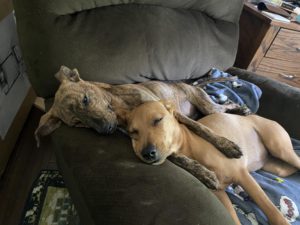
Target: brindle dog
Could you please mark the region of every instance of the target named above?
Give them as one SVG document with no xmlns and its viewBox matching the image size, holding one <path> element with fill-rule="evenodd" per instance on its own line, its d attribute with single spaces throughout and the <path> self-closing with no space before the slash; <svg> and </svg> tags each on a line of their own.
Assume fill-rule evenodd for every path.
<svg viewBox="0 0 300 225">
<path fill-rule="evenodd" d="M 117 127 L 125 125 L 121 119 L 119 109 L 131 109 L 139 105 L 144 102 L 150 101 L 163 100 L 167 99 L 173 103 L 180 115 L 180 121 L 196 129 L 200 136 L 204 138 L 229 157 L 239 158 L 241 154 L 239 147 L 232 142 L 215 134 L 208 128 L 200 125 L 187 117 L 195 119 L 199 111 L 205 115 L 216 113 L 233 111 L 242 114 L 249 114 L 250 110 L 245 107 L 233 103 L 222 105 L 214 103 L 206 93 L 199 87 L 190 85 L 180 82 L 175 82 L 169 83 L 157 81 L 152 81 L 136 84 L 110 85 L 105 83 L 84 81 L 80 77 L 76 68 L 72 70 L 64 66 L 54 75 L 61 82 L 60 86 L 55 95 L 53 106 L 41 119 L 35 135 L 38 144 L 41 137 L 49 134 L 59 127 L 62 121 L 69 126 L 82 127 L 89 127 L 94 129 L 100 133 L 113 133 Z"/>
<path fill-rule="evenodd" d="M 72 70 L 64 66 L 62 66 L 55 76 L 61 83 L 56 93 L 53 105 L 49 111 L 41 118 L 39 125 L 35 133 L 37 143 L 39 146 L 41 136 L 48 135 L 61 125 L 61 121 L 70 126 L 81 127 L 89 127 L 94 129 L 100 133 L 113 133 L 118 126 L 125 127 L 120 116 L 121 112 L 120 109 L 131 109 L 147 101 L 166 99 L 170 100 L 176 107 L 178 118 L 179 121 L 185 124 L 196 133 L 211 143 L 228 157 L 233 158 L 240 158 L 242 154 L 238 145 L 223 137 L 217 135 L 208 128 L 187 117 L 195 118 L 199 111 L 205 115 L 220 112 L 227 112 L 234 111 L 243 114 L 248 114 L 249 110 L 236 104 L 229 104 L 221 105 L 214 103 L 201 87 L 194 86 L 179 82 L 168 82 L 152 81 L 136 84 L 112 85 L 104 83 L 84 81 L 80 77 L 76 68 Z"/>
</svg>

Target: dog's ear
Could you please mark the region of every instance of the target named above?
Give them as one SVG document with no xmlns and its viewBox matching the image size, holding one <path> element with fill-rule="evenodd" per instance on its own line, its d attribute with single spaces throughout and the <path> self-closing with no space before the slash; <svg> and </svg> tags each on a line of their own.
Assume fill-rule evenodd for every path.
<svg viewBox="0 0 300 225">
<path fill-rule="evenodd" d="M 94 82 L 94 86 L 95 85 L 100 88 L 107 89 L 111 89 L 112 85 L 105 83 L 98 82 Z"/>
<path fill-rule="evenodd" d="M 80 81 L 80 76 L 78 70 L 76 68 L 72 70 L 69 68 L 65 66 L 61 66 L 59 71 L 55 74 L 56 79 L 57 79 L 61 82 L 65 81 L 69 81 L 76 82 Z"/>
<path fill-rule="evenodd" d="M 40 120 L 39 125 L 35 132 L 35 138 L 37 143 L 37 147 L 41 146 L 40 145 L 40 137 L 45 136 L 51 133 L 61 125 L 61 120 L 53 115 L 52 111 L 50 109 L 50 111 L 43 115 Z"/>
<path fill-rule="evenodd" d="M 175 106 L 174 105 L 171 101 L 167 100 L 160 100 L 160 101 L 171 114 L 173 114 L 174 110 L 175 110 Z"/>
</svg>

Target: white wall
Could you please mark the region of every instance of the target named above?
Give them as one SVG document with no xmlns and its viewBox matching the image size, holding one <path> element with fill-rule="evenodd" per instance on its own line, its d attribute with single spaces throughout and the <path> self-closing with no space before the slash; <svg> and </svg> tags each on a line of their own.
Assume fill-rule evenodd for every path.
<svg viewBox="0 0 300 225">
<path fill-rule="evenodd" d="M 11 13 L 3 19 L 0 23 L 0 136 L 3 141 L 7 132 L 16 114 L 28 92 L 30 85 L 26 75 L 25 68 L 21 55 L 21 52 L 19 47 L 17 38 L 16 25 L 13 13 Z"/>
</svg>

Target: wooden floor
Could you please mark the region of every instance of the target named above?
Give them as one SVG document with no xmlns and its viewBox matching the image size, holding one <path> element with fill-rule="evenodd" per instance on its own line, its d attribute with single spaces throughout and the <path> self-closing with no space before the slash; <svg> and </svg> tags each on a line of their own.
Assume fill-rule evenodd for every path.
<svg viewBox="0 0 300 225">
<path fill-rule="evenodd" d="M 20 223 L 20 218 L 22 214 L 25 203 L 33 182 L 42 169 L 55 169 L 57 168 L 53 151 L 49 148 L 47 148 L 47 139 L 43 139 L 43 143 L 41 148 L 37 149 L 33 134 L 38 124 L 39 119 L 42 114 L 38 109 L 32 107 L 32 109 L 21 133 L 18 141 L 12 154 L 5 172 L 0 182 L 0 225 L 16 225 Z"/>
</svg>

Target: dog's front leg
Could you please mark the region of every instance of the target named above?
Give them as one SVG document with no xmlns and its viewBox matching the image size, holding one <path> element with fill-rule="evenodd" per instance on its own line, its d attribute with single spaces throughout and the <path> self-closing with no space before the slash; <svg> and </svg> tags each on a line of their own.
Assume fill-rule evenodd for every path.
<svg viewBox="0 0 300 225">
<path fill-rule="evenodd" d="M 206 186 L 210 189 L 215 190 L 217 190 L 219 186 L 219 182 L 216 175 L 213 171 L 211 171 L 197 161 L 191 159 L 184 155 L 178 154 L 173 154 L 167 158 L 169 159 L 169 160 L 178 166 L 182 168 L 190 173 L 194 176 Z"/>
<path fill-rule="evenodd" d="M 177 120 L 181 123 L 186 125 L 190 130 L 196 134 L 209 142 L 213 145 L 225 155 L 229 158 L 240 158 L 243 154 L 240 149 L 240 147 L 233 142 L 223 137 L 219 136 L 212 131 L 212 130 L 205 126 L 191 119 L 176 111 L 174 111 L 174 115 Z"/>
</svg>

